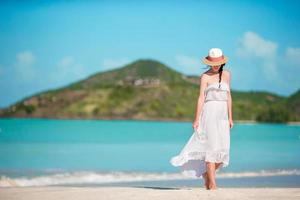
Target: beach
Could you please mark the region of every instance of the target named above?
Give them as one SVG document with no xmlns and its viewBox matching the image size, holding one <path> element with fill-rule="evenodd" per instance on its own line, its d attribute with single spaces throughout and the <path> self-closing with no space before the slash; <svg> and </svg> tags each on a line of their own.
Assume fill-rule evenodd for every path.
<svg viewBox="0 0 300 200">
<path fill-rule="evenodd" d="M 223 199 L 237 200 L 258 199 L 279 200 L 283 199 L 288 200 L 300 199 L 300 188 L 223 188 L 219 188 L 216 190 L 207 190 L 202 187 L 186 187 L 174 188 L 152 187 L 143 187 L 139 188 L 133 187 L 71 187 L 59 186 L 51 187 L 32 187 L 20 188 L 16 187 L 12 188 L 0 188 L 0 200 L 15 200 L 19 199 L 26 200 L 54 200 L 58 199 L 71 200 L 87 200 L 85 199 L 94 200 L 120 200 L 118 199 L 127 200 L 183 200 L 196 200 L 200 199 L 204 200 L 208 199 L 212 200 Z"/>
</svg>

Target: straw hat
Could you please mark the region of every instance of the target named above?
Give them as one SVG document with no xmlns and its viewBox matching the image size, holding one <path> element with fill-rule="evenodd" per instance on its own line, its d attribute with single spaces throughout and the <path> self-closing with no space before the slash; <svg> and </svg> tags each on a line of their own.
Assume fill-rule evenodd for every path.
<svg viewBox="0 0 300 200">
<path fill-rule="evenodd" d="M 228 57 L 223 55 L 223 53 L 221 49 L 219 48 L 211 48 L 209 51 L 209 52 L 208 56 L 204 57 L 202 60 L 202 61 L 204 64 L 212 66 L 219 65 L 226 63 L 228 61 Z"/>
</svg>

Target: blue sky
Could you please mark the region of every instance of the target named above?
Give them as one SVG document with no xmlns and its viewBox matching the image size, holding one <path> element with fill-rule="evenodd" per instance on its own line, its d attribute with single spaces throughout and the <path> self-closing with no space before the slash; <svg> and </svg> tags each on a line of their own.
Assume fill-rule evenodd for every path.
<svg viewBox="0 0 300 200">
<path fill-rule="evenodd" d="M 158 60 L 185 74 L 199 75 L 206 70 L 201 62 L 202 57 L 207 55 L 209 48 L 218 47 L 229 57 L 229 61 L 225 68 L 232 72 L 232 89 L 247 91 L 253 90 L 260 91 L 268 91 L 286 96 L 292 94 L 300 88 L 300 3 L 295 1 L 156 1 L 110 1 L 0 1 L 0 107 L 5 107 L 27 96 L 38 92 L 63 86 L 86 77 L 94 73 L 120 67 L 126 64 L 141 58 L 149 58 Z"/>
</svg>

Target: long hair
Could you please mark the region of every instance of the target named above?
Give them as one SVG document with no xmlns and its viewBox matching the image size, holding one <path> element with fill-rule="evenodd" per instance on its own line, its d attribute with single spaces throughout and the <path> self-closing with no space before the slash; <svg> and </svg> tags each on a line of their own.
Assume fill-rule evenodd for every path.
<svg viewBox="0 0 300 200">
<path fill-rule="evenodd" d="M 225 63 L 223 64 L 222 64 L 218 71 L 219 73 L 219 89 L 220 87 L 221 79 L 223 70 L 223 66 L 224 67 L 226 63 Z"/>
<path fill-rule="evenodd" d="M 226 63 L 223 63 L 219 69 L 218 71 L 219 75 L 219 89 L 220 87 L 221 79 L 223 70 L 223 66 L 224 67 Z M 205 67 L 209 69 L 209 68 L 212 66 L 208 65 Z"/>
</svg>

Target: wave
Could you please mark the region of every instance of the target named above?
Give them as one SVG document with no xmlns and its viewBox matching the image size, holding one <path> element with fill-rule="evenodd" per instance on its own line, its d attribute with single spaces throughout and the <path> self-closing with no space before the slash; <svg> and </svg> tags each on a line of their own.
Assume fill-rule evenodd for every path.
<svg viewBox="0 0 300 200">
<path fill-rule="evenodd" d="M 177 180 L 186 180 L 187 178 L 184 174 L 180 173 L 168 173 L 164 172 L 160 173 L 130 172 L 115 172 L 103 173 L 87 171 L 80 171 L 76 172 L 68 172 L 49 175 L 44 175 L 33 177 L 28 177 L 24 176 L 15 178 L 11 178 L 7 176 L 1 176 L 0 181 L 0 187 L 16 187 L 39 186 L 61 185 L 82 184 L 94 184 L 117 183 L 127 182 L 146 181 L 154 181 Z M 217 175 L 218 178 L 235 178 L 250 177 L 273 176 L 298 175 L 300 175 L 300 169 L 293 169 L 289 170 L 264 170 L 252 172 L 219 172 Z M 192 177 L 187 179 L 193 179 Z"/>
</svg>

